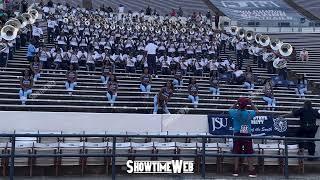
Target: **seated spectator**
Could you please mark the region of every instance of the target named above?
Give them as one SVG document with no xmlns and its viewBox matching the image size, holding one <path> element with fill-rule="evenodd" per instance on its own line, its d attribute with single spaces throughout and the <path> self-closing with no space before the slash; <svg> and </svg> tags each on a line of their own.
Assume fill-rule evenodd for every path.
<svg viewBox="0 0 320 180">
<path fill-rule="evenodd" d="M 219 83 L 219 78 L 217 74 L 209 74 L 211 75 L 210 80 L 210 86 L 209 90 L 212 94 L 213 95 L 213 99 L 217 99 L 215 98 L 219 99 L 220 92 Z"/>
<path fill-rule="evenodd" d="M 72 91 L 74 91 L 74 89 L 77 84 L 77 73 L 74 69 L 74 66 L 71 64 L 69 67 L 69 69 L 66 74 L 67 82 L 66 80 L 65 85 L 66 89 L 70 95 L 72 95 Z"/>
<path fill-rule="evenodd" d="M 305 98 L 305 94 L 307 91 L 307 81 L 303 75 L 302 77 L 301 77 L 298 79 L 297 88 L 295 88 L 295 91 L 297 95 L 301 98 Z"/>
<path fill-rule="evenodd" d="M 309 56 L 308 52 L 304 47 L 300 53 L 300 57 L 301 61 L 308 61 L 309 60 Z"/>
<path fill-rule="evenodd" d="M 39 63 L 39 58 L 40 57 L 36 56 L 34 57 L 34 61 L 31 63 L 30 68 L 33 74 L 33 82 L 37 81 L 40 76 L 40 72 L 41 68 L 42 68 L 40 62 Z"/>
<path fill-rule="evenodd" d="M 181 68 L 179 63 L 176 68 L 174 77 L 173 84 L 175 88 L 181 88 L 183 85 L 182 73 Z"/>
<path fill-rule="evenodd" d="M 19 94 L 22 105 L 25 105 L 26 102 L 28 97 L 32 92 L 32 88 L 33 84 L 32 77 L 29 70 L 27 69 L 25 69 L 22 74 L 22 77 L 20 79 L 20 85 L 21 89 L 19 90 Z"/>
<path fill-rule="evenodd" d="M 188 90 L 189 93 L 188 98 L 192 103 L 195 109 L 196 108 L 197 108 L 199 100 L 198 92 L 199 88 L 198 86 L 195 78 L 191 78 L 189 81 Z"/>
<path fill-rule="evenodd" d="M 247 66 L 245 74 L 245 81 L 243 85 L 245 88 L 253 90 L 254 88 L 254 78 L 252 70 L 253 69 L 249 66 Z"/>
<path fill-rule="evenodd" d="M 148 71 L 148 68 L 144 68 L 144 72 L 141 76 L 140 78 L 141 82 L 140 87 L 142 93 L 147 93 L 145 94 L 148 98 L 149 96 L 149 94 L 151 90 L 151 85 L 150 85 L 152 78 Z"/>
<path fill-rule="evenodd" d="M 118 82 L 116 76 L 111 74 L 110 79 L 107 84 L 107 99 L 111 106 L 112 108 L 114 105 L 115 101 L 117 97 L 118 86 Z"/>
<path fill-rule="evenodd" d="M 268 109 L 272 109 L 273 111 L 276 106 L 276 101 L 274 96 L 273 87 L 272 83 L 270 79 L 267 79 L 264 84 L 263 92 L 264 94 L 263 99 L 266 103 L 267 101 Z"/>
<path fill-rule="evenodd" d="M 87 54 L 85 51 L 82 56 L 85 56 L 83 57 L 87 56 L 86 61 L 86 66 L 88 71 L 95 71 L 95 66 L 96 68 L 95 63 L 96 65 L 95 60 L 95 54 L 94 56 L 93 51 L 91 51 Z"/>
<path fill-rule="evenodd" d="M 171 81 L 167 81 L 165 86 L 161 88 L 160 92 L 156 95 L 154 97 L 154 109 L 153 114 L 157 114 L 159 106 L 161 107 L 166 114 L 170 114 L 170 113 L 167 107 L 167 104 L 173 94 L 173 85 Z"/>
</svg>

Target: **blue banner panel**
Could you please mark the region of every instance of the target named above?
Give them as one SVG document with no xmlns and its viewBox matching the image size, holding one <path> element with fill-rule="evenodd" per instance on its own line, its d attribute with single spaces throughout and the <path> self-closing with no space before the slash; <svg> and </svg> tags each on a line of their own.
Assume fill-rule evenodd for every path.
<svg viewBox="0 0 320 180">
<path fill-rule="evenodd" d="M 234 20 L 262 21 L 300 21 L 301 15 L 287 4 L 281 0 L 272 0 L 268 1 L 264 0 L 210 0 L 212 4 L 213 4 L 225 14 L 225 15 Z"/>
<path fill-rule="evenodd" d="M 251 131 L 253 135 L 259 135 L 264 136 L 262 135 L 275 136 L 286 136 L 288 129 L 287 120 L 286 120 L 282 118 L 277 118 L 270 116 L 257 116 L 251 121 L 252 127 L 252 131 Z M 233 135 L 232 118 L 231 118 L 227 115 L 218 115 L 210 114 L 212 115 L 208 115 L 209 131 L 210 134 L 215 135 Z"/>
</svg>

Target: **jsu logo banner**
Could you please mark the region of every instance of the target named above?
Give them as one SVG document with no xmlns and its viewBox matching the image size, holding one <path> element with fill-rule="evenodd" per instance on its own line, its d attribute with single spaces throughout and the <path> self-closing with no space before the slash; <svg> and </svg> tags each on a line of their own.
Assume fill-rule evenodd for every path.
<svg viewBox="0 0 320 180">
<path fill-rule="evenodd" d="M 251 130 L 252 134 L 257 135 L 270 135 L 285 136 L 287 133 L 288 127 L 287 120 L 270 116 L 256 116 L 251 121 L 252 127 L 251 125 Z M 208 116 L 209 133 L 215 135 L 232 135 L 233 133 L 233 128 L 232 119 L 227 115 L 214 115 L 212 114 Z"/>
</svg>

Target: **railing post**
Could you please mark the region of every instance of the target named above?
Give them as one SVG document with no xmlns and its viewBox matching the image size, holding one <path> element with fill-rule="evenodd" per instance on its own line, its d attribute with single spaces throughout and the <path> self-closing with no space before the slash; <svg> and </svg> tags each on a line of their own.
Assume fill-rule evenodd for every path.
<svg viewBox="0 0 320 180">
<path fill-rule="evenodd" d="M 116 136 L 113 136 L 112 151 L 112 180 L 115 180 L 116 178 L 116 167 L 115 162 L 116 154 L 115 150 L 116 152 Z"/>
<path fill-rule="evenodd" d="M 201 158 L 202 156 L 201 161 L 201 174 L 202 178 L 205 178 L 205 142 L 206 144 L 205 139 L 207 138 L 203 137 L 202 138 L 202 153 Z"/>
<path fill-rule="evenodd" d="M 15 156 L 14 158 L 15 154 L 15 135 L 12 135 L 11 151 L 10 154 L 10 180 L 13 180 L 14 178 L 14 162 Z"/>
<path fill-rule="evenodd" d="M 285 151 L 285 161 L 284 174 L 286 179 L 290 178 L 289 177 L 288 172 L 288 144 L 286 139 L 284 139 Z"/>
</svg>

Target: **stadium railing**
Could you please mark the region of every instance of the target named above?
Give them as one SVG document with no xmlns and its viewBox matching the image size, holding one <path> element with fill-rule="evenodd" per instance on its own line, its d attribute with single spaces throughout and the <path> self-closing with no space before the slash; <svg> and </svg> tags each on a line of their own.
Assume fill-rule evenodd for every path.
<svg viewBox="0 0 320 180">
<path fill-rule="evenodd" d="M 109 134 L 105 135 L 101 134 L 32 134 L 0 134 L 1 138 L 11 138 L 11 149 L 10 154 L 0 154 L 0 158 L 10 158 L 10 162 L 9 179 L 13 180 L 14 178 L 15 165 L 14 164 L 15 158 L 40 158 L 51 157 L 55 158 L 60 157 L 111 157 L 112 175 L 113 180 L 116 178 L 116 158 L 123 157 L 129 157 L 133 154 L 125 153 L 117 153 L 116 148 L 117 138 L 186 138 L 194 138 L 201 139 L 201 152 L 194 154 L 134 154 L 135 157 L 200 157 L 201 169 L 201 177 L 204 178 L 206 177 L 206 171 L 205 173 L 206 164 L 205 162 L 207 157 L 245 157 L 278 158 L 284 158 L 284 175 L 287 180 L 289 177 L 289 162 L 288 164 L 290 158 L 320 158 L 320 156 L 298 155 L 289 155 L 288 150 L 289 143 L 295 142 L 320 141 L 320 138 L 306 138 L 284 137 L 253 136 L 241 136 L 219 135 L 150 135 L 141 135 L 133 134 L 135 135 L 119 134 Z M 104 138 L 108 137 L 112 139 L 112 150 L 110 154 L 18 154 L 15 152 L 16 144 L 16 138 L 28 138 L 32 138 L 48 137 L 63 138 L 67 137 L 70 138 L 95 138 L 99 137 Z M 232 139 L 237 138 L 241 139 L 266 140 L 271 140 L 282 141 L 284 144 L 284 154 L 277 155 L 251 154 L 230 154 L 210 153 L 206 153 L 206 144 L 208 139 L 217 139 L 219 138 L 228 138 Z"/>
</svg>

